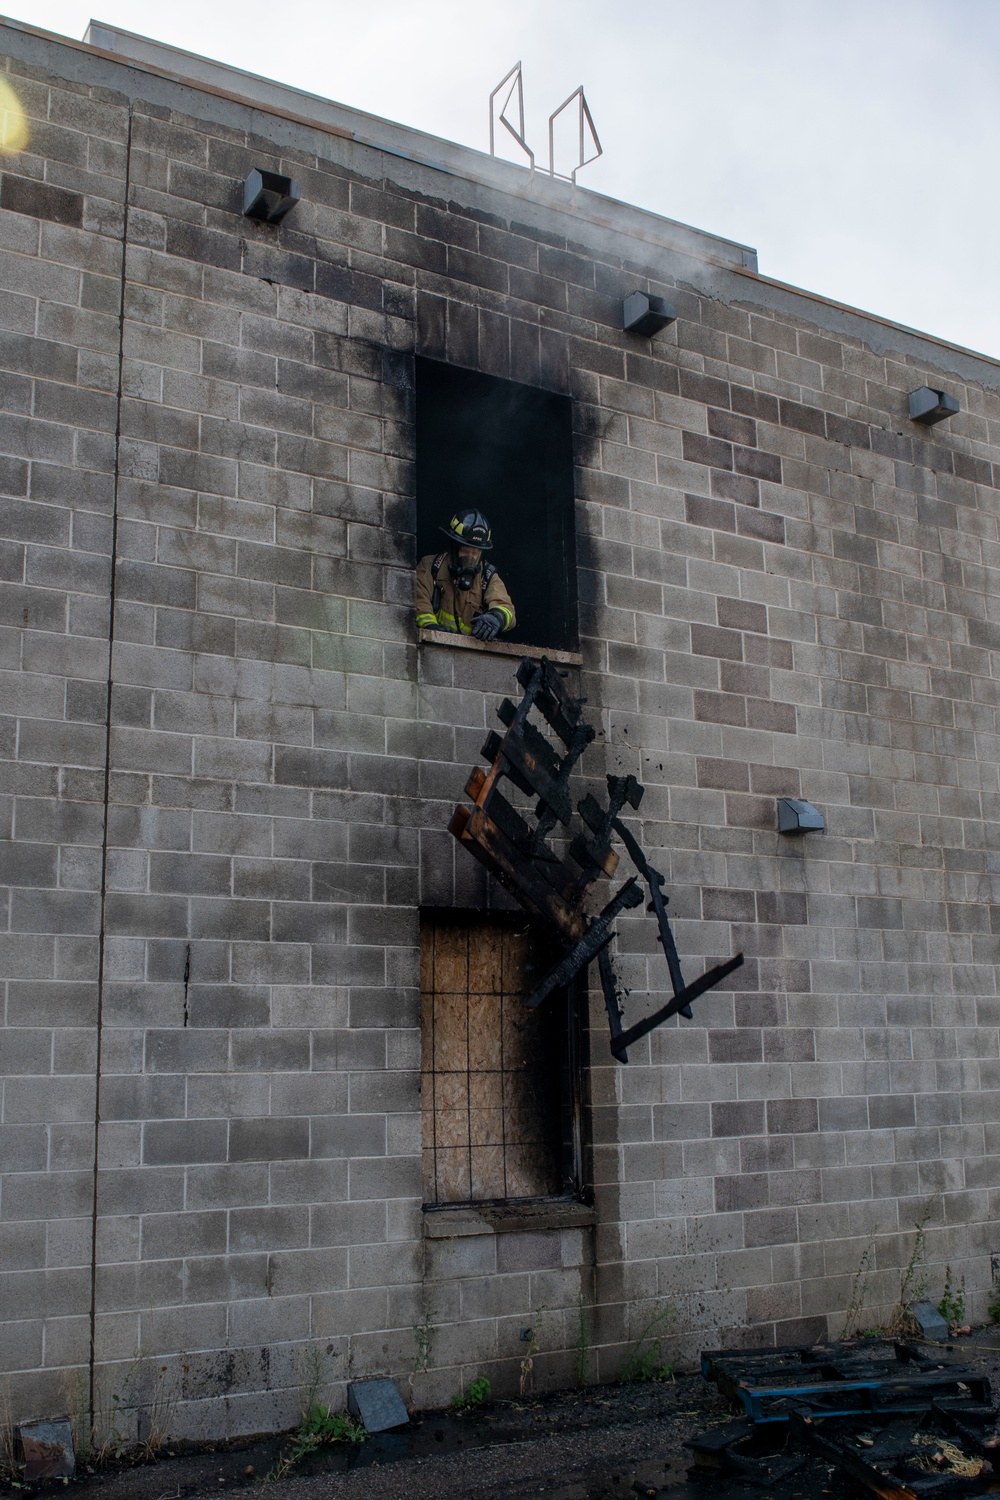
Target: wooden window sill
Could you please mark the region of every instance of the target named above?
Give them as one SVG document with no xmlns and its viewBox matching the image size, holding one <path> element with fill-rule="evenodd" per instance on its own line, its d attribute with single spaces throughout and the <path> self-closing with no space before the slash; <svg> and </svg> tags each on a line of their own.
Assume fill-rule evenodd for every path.
<svg viewBox="0 0 1000 1500">
<path fill-rule="evenodd" d="M 556 1230 L 589 1227 L 598 1222 L 595 1207 L 576 1201 L 553 1201 L 551 1202 L 495 1205 L 483 1204 L 460 1204 L 438 1208 L 425 1208 L 423 1214 L 423 1233 L 425 1238 L 447 1238 L 540 1230 Z"/>
<path fill-rule="evenodd" d="M 490 642 L 480 641 L 473 636 L 452 632 L 420 628 L 417 633 L 419 646 L 439 646 L 444 648 L 471 651 L 499 656 L 522 658 L 526 656 L 534 660 L 538 660 L 545 656 L 556 665 L 583 666 L 582 652 L 553 649 L 505 640 L 498 638 Z"/>
</svg>

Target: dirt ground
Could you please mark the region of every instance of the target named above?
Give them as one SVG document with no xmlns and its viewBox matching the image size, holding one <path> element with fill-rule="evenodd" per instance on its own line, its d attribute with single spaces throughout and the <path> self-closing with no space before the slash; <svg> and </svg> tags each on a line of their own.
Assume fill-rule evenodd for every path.
<svg viewBox="0 0 1000 1500">
<path fill-rule="evenodd" d="M 854 1500 L 869 1493 L 818 1458 L 809 1458 L 794 1474 L 766 1491 L 708 1470 L 687 1477 L 694 1459 L 684 1442 L 693 1435 L 733 1419 L 735 1409 L 698 1373 L 687 1373 L 670 1382 L 592 1388 L 488 1405 L 467 1414 L 425 1413 L 406 1431 L 378 1435 L 357 1446 L 320 1450 L 282 1478 L 271 1478 L 284 1450 L 280 1439 L 163 1456 L 154 1464 L 107 1467 L 69 1482 L 49 1481 L 30 1490 L 0 1485 L 0 1494 L 76 1494 L 76 1500 L 202 1500 L 234 1491 L 247 1500 L 257 1493 L 265 1500 L 510 1500 L 542 1494 L 550 1500 L 609 1500 L 613 1497 L 656 1496 L 666 1500 L 758 1500 L 765 1492 L 779 1500 Z M 942 1356 L 990 1376 L 994 1393 L 1000 1395 L 1000 1328 L 990 1324 L 942 1351 Z"/>
</svg>

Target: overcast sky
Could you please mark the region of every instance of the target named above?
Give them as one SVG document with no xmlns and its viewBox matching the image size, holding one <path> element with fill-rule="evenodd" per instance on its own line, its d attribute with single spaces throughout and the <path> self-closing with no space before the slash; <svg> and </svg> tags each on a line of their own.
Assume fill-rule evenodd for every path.
<svg viewBox="0 0 1000 1500">
<path fill-rule="evenodd" d="M 761 272 L 1000 358 L 1000 300 L 996 295 L 1000 224 L 1000 0 L 616 0 L 371 0 L 239 0 L 174 0 L 162 7 L 140 8 L 131 0 L 101 0 L 96 18 L 480 149 L 488 149 L 488 94 L 510 66 L 523 60 L 527 137 L 541 160 L 547 157 L 547 115 L 582 82 L 606 154 L 578 176 L 581 185 L 758 248 Z M 81 39 L 91 11 L 74 0 L 33 0 L 18 18 Z"/>
</svg>

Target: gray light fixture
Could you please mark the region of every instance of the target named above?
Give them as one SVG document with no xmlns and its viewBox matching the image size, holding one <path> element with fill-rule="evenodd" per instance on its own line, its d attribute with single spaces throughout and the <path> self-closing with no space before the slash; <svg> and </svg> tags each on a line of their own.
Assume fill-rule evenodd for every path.
<svg viewBox="0 0 1000 1500">
<path fill-rule="evenodd" d="M 960 405 L 956 398 L 943 391 L 926 386 L 922 386 L 909 394 L 909 415 L 911 420 L 927 425 L 933 425 L 954 415 L 960 411 Z"/>
<path fill-rule="evenodd" d="M 789 834 L 803 834 L 810 831 L 825 831 L 825 822 L 820 812 L 809 802 L 797 799 L 783 798 L 778 800 L 779 832 Z"/>
<path fill-rule="evenodd" d="M 649 338 L 677 319 L 677 312 L 673 305 L 661 297 L 635 290 L 624 299 L 623 314 L 623 329 Z"/>
<path fill-rule="evenodd" d="M 262 169 L 253 169 L 247 177 L 244 186 L 243 215 L 276 225 L 291 210 L 300 199 L 301 191 L 298 184 L 290 177 Z"/>
</svg>

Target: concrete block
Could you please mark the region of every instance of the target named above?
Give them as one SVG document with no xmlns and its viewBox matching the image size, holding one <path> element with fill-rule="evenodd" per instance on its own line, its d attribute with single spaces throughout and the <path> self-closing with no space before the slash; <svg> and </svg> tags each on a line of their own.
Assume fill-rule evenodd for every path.
<svg viewBox="0 0 1000 1500">
<path fill-rule="evenodd" d="M 227 1157 L 227 1127 L 224 1121 L 175 1120 L 177 1121 L 148 1121 L 143 1130 L 143 1161 L 153 1166 L 178 1165 L 225 1161 Z M 233 1129 L 244 1122 L 234 1122 Z"/>
<path fill-rule="evenodd" d="M 409 1424 L 409 1415 L 396 1387 L 390 1379 L 383 1378 L 371 1380 L 351 1382 L 348 1386 L 348 1408 L 369 1432 L 385 1431 Z"/>
<path fill-rule="evenodd" d="M 933 1303 L 927 1301 L 914 1304 L 911 1310 L 918 1323 L 923 1338 L 939 1343 L 947 1342 L 949 1332 L 947 1324 L 935 1307 Z"/>
</svg>

